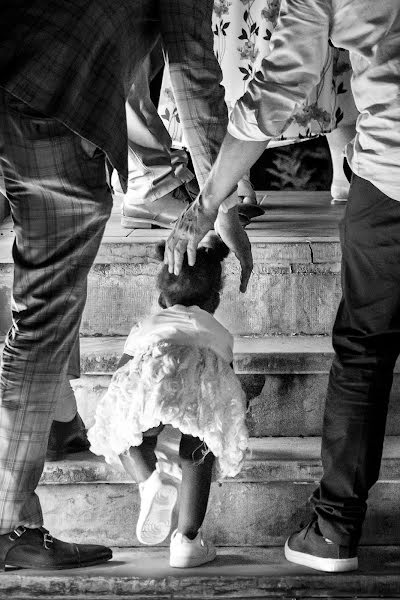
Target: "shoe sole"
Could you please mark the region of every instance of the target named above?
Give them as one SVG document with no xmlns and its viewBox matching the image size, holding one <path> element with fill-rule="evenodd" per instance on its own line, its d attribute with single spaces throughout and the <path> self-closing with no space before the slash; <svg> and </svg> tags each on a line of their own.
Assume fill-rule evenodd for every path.
<svg viewBox="0 0 400 600">
<path fill-rule="evenodd" d="M 167 223 L 163 223 L 155 220 L 149 219 L 143 219 L 131 217 L 123 216 L 121 218 L 121 227 L 129 229 L 150 229 L 155 227 L 167 229 L 173 229 L 175 222 Z"/>
<path fill-rule="evenodd" d="M 30 569 L 53 570 L 62 570 L 82 568 L 98 565 L 110 561 L 113 557 L 111 549 L 110 552 L 97 559 L 94 559 L 90 561 L 73 564 L 58 565 L 42 564 L 13 564 L 8 564 L 8 563 L 0 565 L 0 570 L 6 571 L 8 569 Z"/>
<path fill-rule="evenodd" d="M 171 530 L 172 514 L 177 498 L 177 490 L 173 485 L 163 484 L 156 493 L 146 515 L 139 516 L 136 532 L 137 537 L 140 543 L 147 545 L 155 545 L 165 540 L 168 536 Z"/>
<path fill-rule="evenodd" d="M 217 553 L 215 549 L 213 552 L 206 557 L 194 557 L 191 559 L 186 557 L 182 557 L 170 558 L 170 567 L 175 568 L 190 568 L 200 566 L 204 564 L 208 563 L 212 561 L 217 557 Z"/>
<path fill-rule="evenodd" d="M 356 570 L 358 569 L 358 558 L 356 557 L 344 559 L 335 559 L 319 557 L 309 554 L 296 551 L 291 549 L 286 540 L 284 551 L 285 557 L 288 561 L 320 571 L 327 572 L 344 572 Z"/>
</svg>

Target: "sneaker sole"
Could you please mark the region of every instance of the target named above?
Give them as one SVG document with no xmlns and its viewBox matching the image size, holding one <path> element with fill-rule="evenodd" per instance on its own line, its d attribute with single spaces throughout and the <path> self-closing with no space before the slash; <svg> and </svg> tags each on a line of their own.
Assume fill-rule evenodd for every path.
<svg viewBox="0 0 400 600">
<path fill-rule="evenodd" d="M 206 557 L 195 557 L 191 558 L 183 557 L 178 557 L 170 558 L 170 567 L 175 568 L 187 568 L 196 567 L 207 563 L 212 561 L 216 558 L 217 554 L 216 550 L 215 550 Z"/>
<path fill-rule="evenodd" d="M 146 515 L 140 516 L 137 524 L 136 533 L 139 542 L 146 545 L 155 545 L 165 540 L 168 536 L 171 530 L 172 514 L 177 498 L 177 490 L 173 485 L 163 484 L 157 492 Z"/>
<path fill-rule="evenodd" d="M 356 557 L 344 559 L 334 559 L 319 557 L 309 554 L 300 552 L 290 549 L 287 541 L 286 540 L 284 551 L 286 559 L 290 562 L 308 567 L 319 571 L 328 572 L 344 572 L 356 570 L 358 569 L 358 558 Z"/>
</svg>

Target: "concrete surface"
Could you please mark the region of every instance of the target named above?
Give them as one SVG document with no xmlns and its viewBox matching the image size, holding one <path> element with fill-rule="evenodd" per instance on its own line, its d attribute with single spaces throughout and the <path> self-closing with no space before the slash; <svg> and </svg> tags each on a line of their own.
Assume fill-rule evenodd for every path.
<svg viewBox="0 0 400 600">
<path fill-rule="evenodd" d="M 292 599 L 329 598 L 333 600 L 341 598 L 400 598 L 400 556 L 398 547 L 373 547 L 361 548 L 359 552 L 360 568 L 355 572 L 340 574 L 326 574 L 285 562 L 281 547 L 269 548 L 220 548 L 216 560 L 210 564 L 193 569 L 171 569 L 168 565 L 168 549 L 143 548 L 124 550 L 115 549 L 113 560 L 106 564 L 88 568 L 55 572 L 47 571 L 8 571 L 0 575 L 0 591 L 4 598 L 20 598 L 57 599 L 61 598 L 113 600 L 117 598 L 125 598 L 167 600 L 248 599 Z"/>
<path fill-rule="evenodd" d="M 318 439 L 286 438 L 271 438 L 251 441 L 252 451 L 241 474 L 236 478 L 213 483 L 207 516 L 204 526 L 205 533 L 219 545 L 240 546 L 270 546 L 282 543 L 290 531 L 308 520 L 309 512 L 308 499 L 321 475 Z M 60 462 L 46 464 L 43 481 L 38 490 L 43 506 L 46 527 L 58 537 L 90 542 L 100 542 L 128 547 L 137 545 L 135 528 L 139 507 L 138 487 L 124 476 L 121 469 L 107 466 L 99 459 L 90 459 L 87 455 Z M 380 480 L 372 490 L 363 539 L 363 544 L 400 544 L 400 438 L 389 438 L 385 450 Z"/>
<path fill-rule="evenodd" d="M 232 332 L 240 335 L 293 334 L 329 334 L 340 296 L 340 251 L 336 227 L 343 211 L 342 207 L 329 205 L 329 193 L 314 192 L 308 193 L 270 193 L 262 202 L 267 212 L 252 223 L 248 231 L 252 243 L 254 259 L 254 270 L 247 293 L 239 296 L 239 268 L 236 259 L 230 255 L 225 264 L 226 281 L 218 316 Z M 168 235 L 166 230 L 139 230 L 132 232 L 121 227 L 119 212 L 114 212 L 107 227 L 105 236 L 88 282 L 88 299 L 82 322 L 82 335 L 125 335 L 133 325 L 147 314 L 150 307 L 156 307 L 158 294 L 153 283 L 160 264 L 154 259 L 154 244 Z M 11 247 L 13 236 L 10 220 L 6 220 L 0 227 L 0 332 L 6 332 L 10 323 L 10 295 L 12 282 Z"/>
</svg>

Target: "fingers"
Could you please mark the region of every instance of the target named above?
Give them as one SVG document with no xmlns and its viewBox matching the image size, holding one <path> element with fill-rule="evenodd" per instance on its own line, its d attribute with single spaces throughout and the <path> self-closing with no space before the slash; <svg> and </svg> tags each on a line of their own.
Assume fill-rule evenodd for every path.
<svg viewBox="0 0 400 600">
<path fill-rule="evenodd" d="M 164 264 L 168 265 L 169 274 L 174 272 L 174 252 L 173 231 L 168 238 L 166 242 L 164 256 Z"/>
<path fill-rule="evenodd" d="M 172 232 L 166 243 L 164 257 L 164 264 L 168 265 L 169 273 L 173 273 L 178 276 L 182 268 L 185 253 L 187 252 L 189 266 L 194 266 L 196 262 L 197 246 L 196 240 L 190 239 L 189 240 L 183 239 L 176 240 L 174 235 Z"/>
<path fill-rule="evenodd" d="M 187 252 L 188 258 L 188 262 L 189 266 L 194 266 L 196 261 L 197 247 L 198 245 L 196 241 L 192 239 L 191 238 L 188 242 L 186 250 Z"/>
<path fill-rule="evenodd" d="M 240 262 L 241 268 L 240 293 L 246 292 L 249 281 L 253 268 L 253 259 L 252 255 L 251 246 L 249 242 L 245 249 L 238 257 Z"/>
<path fill-rule="evenodd" d="M 187 245 L 187 240 L 181 239 L 176 240 L 176 238 L 173 231 L 167 240 L 165 247 L 164 260 L 164 264 L 168 265 L 168 269 L 171 274 L 179 275 L 182 267 L 183 260 Z"/>
<path fill-rule="evenodd" d="M 210 215 L 200 207 L 199 202 L 196 200 L 185 210 L 177 221 L 166 243 L 166 247 L 164 257 L 165 264 L 168 264 L 169 272 L 179 276 L 181 270 L 185 252 L 187 252 L 189 266 L 194 266 L 196 261 L 196 254 L 198 243 L 202 240 L 204 236 L 213 226 L 217 212 Z"/>
<path fill-rule="evenodd" d="M 247 289 L 248 283 L 252 272 L 253 266 L 252 262 L 251 264 L 247 264 L 245 265 L 241 264 L 241 275 L 240 288 L 240 292 L 245 293 Z"/>
<path fill-rule="evenodd" d="M 170 264 L 169 271 L 171 273 L 173 272 L 177 277 L 181 270 L 185 253 L 187 248 L 188 244 L 187 240 L 181 239 L 176 244 L 173 253 L 173 265 Z"/>
</svg>

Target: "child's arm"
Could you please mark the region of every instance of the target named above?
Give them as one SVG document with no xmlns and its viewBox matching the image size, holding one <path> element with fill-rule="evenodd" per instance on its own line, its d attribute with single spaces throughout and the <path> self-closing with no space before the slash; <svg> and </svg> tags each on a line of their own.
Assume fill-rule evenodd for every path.
<svg viewBox="0 0 400 600">
<path fill-rule="evenodd" d="M 123 366 L 133 358 L 132 356 L 125 353 L 124 353 L 120 359 L 119 364 L 118 362 L 117 369 L 118 369 Z"/>
</svg>

